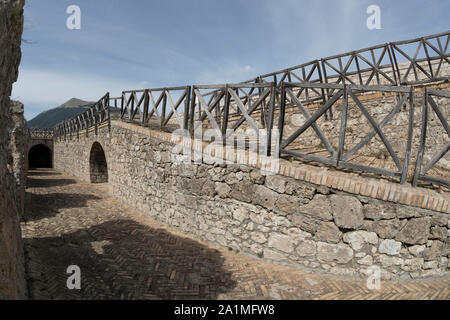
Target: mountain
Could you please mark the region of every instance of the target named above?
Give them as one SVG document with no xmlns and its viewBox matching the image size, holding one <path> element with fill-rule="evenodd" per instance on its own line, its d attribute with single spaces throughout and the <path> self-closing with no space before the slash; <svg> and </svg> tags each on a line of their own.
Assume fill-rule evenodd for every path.
<svg viewBox="0 0 450 320">
<path fill-rule="evenodd" d="M 84 101 L 76 98 L 72 98 L 63 104 L 55 108 L 50 109 L 45 111 L 41 113 L 31 120 L 26 123 L 29 128 L 52 128 L 61 122 L 69 119 L 79 114 L 91 106 L 93 102 Z"/>
</svg>

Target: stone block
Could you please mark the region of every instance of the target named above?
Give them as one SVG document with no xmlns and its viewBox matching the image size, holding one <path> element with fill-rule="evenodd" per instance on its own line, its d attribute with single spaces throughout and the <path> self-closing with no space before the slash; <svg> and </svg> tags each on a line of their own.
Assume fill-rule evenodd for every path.
<svg viewBox="0 0 450 320">
<path fill-rule="evenodd" d="M 284 194 L 283 194 L 278 197 L 278 199 L 276 203 L 276 207 L 280 210 L 286 213 L 291 214 L 296 213 L 299 208 L 299 202 L 297 197 L 292 196 Z"/>
<path fill-rule="evenodd" d="M 273 248 L 283 252 L 289 253 L 293 252 L 294 248 L 294 242 L 289 236 L 280 234 L 273 234 L 269 237 L 268 242 L 269 248 Z"/>
<path fill-rule="evenodd" d="M 291 220 L 293 225 L 300 228 L 301 229 L 312 234 L 315 234 L 317 230 L 320 220 L 306 216 L 302 214 L 293 214 Z"/>
<path fill-rule="evenodd" d="M 423 258 L 426 260 L 433 260 L 441 256 L 444 249 L 444 243 L 440 241 L 434 240 L 429 248 L 426 248 L 423 252 Z"/>
<path fill-rule="evenodd" d="M 317 239 L 324 242 L 334 243 L 338 243 L 342 237 L 342 233 L 333 222 L 326 222 L 324 221 L 319 224 L 317 231 L 315 235 L 316 239 Z"/>
<path fill-rule="evenodd" d="M 376 234 L 377 233 L 359 230 L 358 231 L 354 231 L 350 232 L 344 234 L 343 239 L 344 242 L 350 244 L 353 249 L 353 250 L 358 251 L 362 250 L 365 246 L 366 244 L 373 245 L 377 245 L 378 243 L 378 238 Z"/>
<path fill-rule="evenodd" d="M 233 186 L 233 189 L 230 195 L 230 197 L 231 197 L 237 200 L 249 203 L 251 202 L 253 198 L 253 194 L 255 190 L 255 185 L 247 181 L 241 181 Z"/>
<path fill-rule="evenodd" d="M 448 235 L 448 231 L 446 227 L 443 227 L 435 226 L 431 228 L 431 233 L 429 237 L 429 239 L 436 239 L 444 241 L 446 240 Z"/>
<path fill-rule="evenodd" d="M 312 200 L 308 204 L 304 205 L 299 208 L 300 212 L 305 214 L 319 218 L 328 221 L 332 220 L 331 203 L 328 197 L 320 194 L 316 194 Z"/>
<path fill-rule="evenodd" d="M 230 196 L 231 188 L 225 183 L 217 182 L 215 185 L 215 190 L 219 197 L 224 198 L 226 198 Z"/>
<path fill-rule="evenodd" d="M 353 250 L 347 245 L 341 243 L 337 244 L 330 244 L 322 242 L 317 242 L 317 259 L 321 262 L 333 262 L 343 264 L 350 262 L 353 258 Z"/>
<path fill-rule="evenodd" d="M 387 239 L 388 238 L 395 238 L 401 228 L 406 222 L 406 220 L 403 224 L 399 219 L 394 219 L 390 220 L 382 220 L 374 221 L 373 226 L 373 231 L 377 233 L 377 235 L 381 238 Z"/>
<path fill-rule="evenodd" d="M 380 201 L 371 200 L 369 203 L 364 206 L 364 214 L 367 219 L 377 220 L 384 219 L 391 219 L 396 217 L 396 214 L 395 205 L 390 204 L 388 203 L 384 203 Z"/>
<path fill-rule="evenodd" d="M 270 210 L 272 210 L 274 206 L 278 196 L 277 193 L 271 190 L 264 186 L 260 185 L 256 185 L 255 191 L 253 195 L 253 203 L 257 205 L 259 205 Z"/>
<path fill-rule="evenodd" d="M 270 249 L 265 248 L 263 252 L 263 256 L 264 258 L 272 260 L 277 261 L 287 260 L 286 256 L 283 254 Z"/>
<path fill-rule="evenodd" d="M 298 256 L 303 257 L 310 257 L 315 255 L 316 253 L 316 242 L 311 240 L 304 240 L 300 242 L 301 243 L 297 246 L 296 251 Z"/>
<path fill-rule="evenodd" d="M 272 190 L 273 190 L 279 193 L 283 193 L 285 192 L 285 188 L 287 183 L 286 178 L 283 177 L 278 175 L 268 175 L 265 180 L 265 186 Z"/>
<path fill-rule="evenodd" d="M 381 241 L 379 247 L 379 251 L 380 253 L 384 253 L 390 255 L 398 255 L 402 246 L 401 242 L 393 240 L 394 239 L 386 239 Z"/>
<path fill-rule="evenodd" d="M 396 237 L 396 240 L 409 244 L 423 244 L 427 242 L 430 231 L 430 217 L 423 217 L 421 218 L 413 218 L 409 220 L 406 224 L 399 232 Z"/>
<path fill-rule="evenodd" d="M 334 218 L 335 224 L 339 227 L 347 229 L 356 229 L 360 228 L 363 224 L 364 218 L 362 205 L 357 198 L 351 196 L 339 195 L 333 195 L 330 197 L 331 203 L 332 213 Z"/>
</svg>

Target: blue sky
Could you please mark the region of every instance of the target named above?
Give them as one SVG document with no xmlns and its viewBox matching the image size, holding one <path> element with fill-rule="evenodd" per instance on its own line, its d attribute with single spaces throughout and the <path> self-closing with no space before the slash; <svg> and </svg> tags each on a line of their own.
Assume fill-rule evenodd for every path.
<svg viewBox="0 0 450 320">
<path fill-rule="evenodd" d="M 114 96 L 119 96 L 122 90 L 176 85 L 239 82 L 263 74 L 324 57 L 385 42 L 408 39 L 449 30 L 450 4 L 448 0 L 369 1 L 361 0 L 193 0 L 93 0 L 27 0 L 25 7 L 25 28 L 23 36 L 22 55 L 18 81 L 14 84 L 12 98 L 21 100 L 25 105 L 25 116 L 29 120 L 42 111 L 59 105 L 73 97 L 88 100 L 96 100 L 108 91 Z M 366 26 L 366 8 L 374 3 L 381 8 L 381 30 L 369 30 Z M 66 28 L 67 7 L 74 4 L 81 8 L 81 30 L 70 30 Z"/>
</svg>

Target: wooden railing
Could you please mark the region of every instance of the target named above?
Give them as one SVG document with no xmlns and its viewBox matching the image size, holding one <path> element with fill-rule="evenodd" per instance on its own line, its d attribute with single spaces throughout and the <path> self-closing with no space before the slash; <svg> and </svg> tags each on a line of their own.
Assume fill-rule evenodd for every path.
<svg viewBox="0 0 450 320">
<path fill-rule="evenodd" d="M 53 133 L 53 129 L 45 128 L 32 128 L 28 130 L 31 139 L 46 139 L 48 140 L 53 139 L 54 134 Z"/>
<path fill-rule="evenodd" d="M 240 134 L 236 131 L 245 125 L 252 130 L 252 135 L 259 140 L 261 131 L 265 130 L 266 138 L 268 143 L 265 151 L 266 155 L 270 154 L 270 148 L 271 130 L 273 126 L 273 118 L 275 106 L 275 95 L 276 93 L 274 83 L 243 83 L 239 84 L 212 85 L 193 86 L 191 104 L 189 113 L 190 117 L 189 121 L 192 135 L 193 135 L 199 126 L 214 129 L 224 145 L 231 140 L 235 141 L 239 140 Z"/>
<path fill-rule="evenodd" d="M 97 135 L 98 126 L 104 123 L 108 123 L 109 128 L 110 124 L 111 116 L 110 118 L 109 96 L 109 92 L 106 94 L 90 107 L 75 117 L 59 124 L 54 128 L 54 136 L 57 137 L 66 139 L 67 137 L 72 138 L 73 134 L 79 137 L 80 132 L 84 129 L 87 137 L 89 134 L 89 128 L 94 127 L 94 131 Z"/>
<path fill-rule="evenodd" d="M 431 121 L 429 113 L 430 108 L 434 113 L 445 131 L 446 137 L 450 140 L 450 127 L 447 119 L 450 112 L 450 92 L 439 90 L 428 90 L 426 87 L 423 91 L 423 103 L 421 128 L 420 145 L 418 151 L 417 159 L 413 183 L 415 187 L 420 180 L 442 184 L 450 187 L 450 180 L 443 177 L 433 176 L 427 174 L 432 168 L 436 166 L 439 161 L 446 155 L 450 148 L 450 141 L 443 146 L 441 150 L 432 156 L 431 160 L 423 167 L 424 161 L 424 155 L 430 147 L 426 145 L 427 129 Z M 447 103 L 443 103 L 442 110 L 437 103 L 437 98 L 439 98 Z"/>
<path fill-rule="evenodd" d="M 398 176 L 402 185 L 406 180 L 410 157 L 414 115 L 414 97 L 412 87 L 372 86 L 367 86 L 339 84 L 282 83 L 282 96 L 278 126 L 280 140 L 279 155 L 286 154 L 295 158 L 319 163 L 338 168 L 343 168 L 389 176 Z M 376 135 L 381 141 L 381 147 L 385 147 L 393 163 L 395 169 L 388 169 L 360 163 L 356 163 L 350 160 L 354 154 L 368 144 Z M 408 127 L 406 148 L 403 153 L 405 157 L 400 160 L 399 152 L 392 147 L 390 140 L 393 139 L 382 129 L 406 105 L 409 109 L 409 117 L 405 123 Z M 367 93 L 386 92 L 395 93 L 399 95 L 397 102 L 392 104 L 384 119 L 377 123 L 369 109 L 357 95 Z M 354 107 L 351 112 L 360 112 L 371 128 L 359 142 L 346 141 L 346 134 L 350 128 L 347 121 L 348 117 L 349 98 L 353 103 Z M 295 91 L 306 87 L 329 90 L 333 90 L 333 95 L 325 102 L 316 108 L 313 114 L 304 106 L 304 102 L 295 95 Z M 332 106 L 339 104 L 339 113 L 337 117 L 340 121 L 337 143 L 332 143 L 322 129 L 318 121 Z M 296 131 L 285 137 L 285 110 L 288 103 L 296 107 L 300 112 L 305 120 Z M 305 144 L 301 137 L 310 127 L 321 141 L 321 148 Z M 311 152 L 301 152 L 306 148 Z M 371 150 L 375 153 L 380 150 Z M 354 127 L 350 130 L 359 129 Z M 316 155 L 320 153 L 325 155 Z"/>
<path fill-rule="evenodd" d="M 330 166 L 398 177 L 403 184 L 406 180 L 410 159 L 413 124 L 413 98 L 411 86 L 450 80 L 450 55 L 449 51 L 450 31 L 443 33 L 405 41 L 393 42 L 316 60 L 290 68 L 267 74 L 236 84 L 184 86 L 123 91 L 120 97 L 110 98 L 108 93 L 89 109 L 77 116 L 56 126 L 54 130 L 54 137 L 71 137 L 83 130 L 89 135 L 89 128 L 94 127 L 96 134 L 98 125 L 111 121 L 110 104 L 120 110 L 119 119 L 171 131 L 178 128 L 188 131 L 192 134 L 199 125 L 196 121 L 200 121 L 201 125 L 215 129 L 224 143 L 243 126 L 253 129 L 259 139 L 259 129 L 265 129 L 267 134 L 266 155 L 276 152 L 290 155 L 299 159 L 318 162 Z M 350 97 L 373 129 L 353 148 L 346 150 L 345 142 L 347 103 Z M 409 107 L 407 142 L 402 158 L 395 152 L 383 127 L 403 106 Z M 389 169 L 351 162 L 352 156 L 374 137 L 379 138 L 391 159 L 393 167 Z M 395 93 L 399 98 L 398 102 L 381 122 L 376 122 L 358 96 L 370 91 Z M 299 152 L 290 148 L 293 141 L 310 128 L 317 134 L 325 150 L 329 153 L 327 157 Z M 333 108 L 339 101 L 343 101 L 342 107 L 336 109 L 340 120 L 339 145 L 333 146 L 327 139 L 316 121 L 322 115 L 328 120 L 333 120 Z M 283 138 L 285 112 L 290 107 L 299 108 L 300 113 L 308 120 L 292 135 Z M 422 157 L 416 164 L 415 184 L 419 180 L 448 184 L 448 180 L 430 178 L 426 173 L 448 150 L 448 144 L 425 168 L 421 169 Z M 278 123 L 280 149 L 271 151 L 271 131 L 276 127 Z M 449 94 L 435 91 L 425 91 L 425 103 L 430 104 L 436 112 L 433 96 Z M 320 109 L 311 115 L 304 104 L 320 103 Z M 426 124 L 426 116 L 422 121 L 422 131 Z M 421 139 L 426 139 L 426 129 Z M 447 131 L 448 124 L 442 122 Z"/>
<path fill-rule="evenodd" d="M 180 128 L 187 129 L 187 115 L 189 108 L 191 89 L 189 85 L 183 87 L 176 87 L 160 88 L 136 90 L 123 91 L 121 100 L 120 119 L 134 122 L 138 122 L 143 125 L 151 125 L 152 119 L 158 122 L 159 127 L 166 128 L 173 115 L 176 120 L 176 125 Z M 182 105 L 184 107 L 182 116 L 178 111 Z M 178 97 L 174 98 L 175 94 Z"/>
</svg>

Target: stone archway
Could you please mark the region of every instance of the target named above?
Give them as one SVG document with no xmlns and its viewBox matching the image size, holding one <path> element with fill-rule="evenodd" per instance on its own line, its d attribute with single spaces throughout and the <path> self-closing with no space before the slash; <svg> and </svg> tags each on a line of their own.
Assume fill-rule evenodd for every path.
<svg viewBox="0 0 450 320">
<path fill-rule="evenodd" d="M 50 148 L 42 144 L 37 144 L 30 149 L 28 155 L 28 167 L 31 168 L 51 168 L 53 167 L 52 158 L 52 152 Z"/>
<path fill-rule="evenodd" d="M 108 182 L 108 171 L 106 158 L 105 153 L 102 147 L 99 142 L 94 142 L 91 148 L 90 155 L 90 179 L 91 183 L 103 183 Z"/>
</svg>

